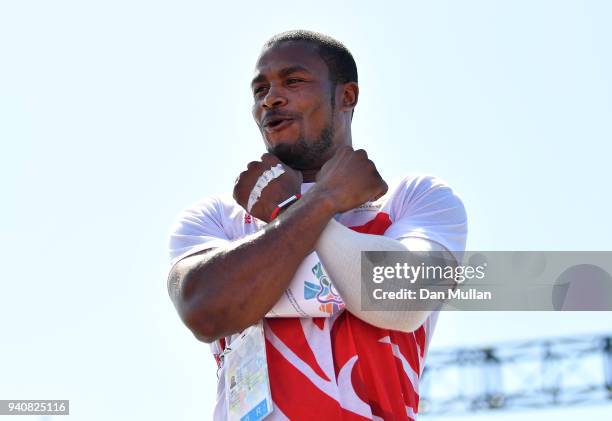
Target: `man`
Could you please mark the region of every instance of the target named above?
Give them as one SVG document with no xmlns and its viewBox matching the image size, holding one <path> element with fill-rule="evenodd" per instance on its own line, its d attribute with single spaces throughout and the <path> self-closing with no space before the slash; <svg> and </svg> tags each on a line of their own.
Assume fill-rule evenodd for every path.
<svg viewBox="0 0 612 421">
<path fill-rule="evenodd" d="M 181 318 L 198 339 L 209 343 L 223 373 L 222 354 L 243 330 L 264 318 L 265 348 L 274 408 L 268 419 L 414 420 L 418 407 L 418 381 L 438 312 L 420 311 L 362 311 L 360 304 L 360 251 L 365 250 L 440 250 L 458 259 L 465 246 L 467 223 L 462 202 L 444 182 L 432 176 L 410 175 L 390 191 L 364 150 L 352 150 L 351 123 L 359 92 L 355 62 L 346 47 L 330 37 L 307 31 L 292 31 L 275 36 L 265 44 L 257 62 L 252 87 L 254 102 L 252 112 L 268 151 L 260 160 L 250 162 L 236 180 L 233 197 L 209 197 L 180 214 L 169 239 L 173 265 L 168 280 L 169 293 Z M 347 307 L 326 317 L 298 317 L 265 318 L 286 290 L 302 261 L 314 255 L 319 259 Z M 225 385 L 220 375 L 215 419 L 226 419 Z M 287 198 L 291 204 L 277 209 Z M 284 171 L 280 176 L 273 168 Z"/>
</svg>

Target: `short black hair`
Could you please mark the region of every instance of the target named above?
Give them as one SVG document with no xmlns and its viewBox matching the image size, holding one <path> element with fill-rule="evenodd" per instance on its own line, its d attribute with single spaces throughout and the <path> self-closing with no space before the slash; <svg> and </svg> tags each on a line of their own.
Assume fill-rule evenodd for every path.
<svg viewBox="0 0 612 421">
<path fill-rule="evenodd" d="M 304 42 L 316 46 L 320 57 L 326 63 L 331 81 L 334 87 L 339 83 L 358 82 L 358 77 L 356 63 L 350 51 L 342 43 L 331 37 L 320 33 L 306 30 L 291 30 L 275 35 L 264 44 L 264 49 L 273 47 L 285 42 L 295 41 L 298 42 Z"/>
</svg>

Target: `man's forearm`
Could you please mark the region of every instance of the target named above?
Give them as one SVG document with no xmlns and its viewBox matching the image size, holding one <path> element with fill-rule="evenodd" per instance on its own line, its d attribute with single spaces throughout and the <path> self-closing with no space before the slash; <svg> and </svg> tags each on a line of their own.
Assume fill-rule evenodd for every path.
<svg viewBox="0 0 612 421">
<path fill-rule="evenodd" d="M 233 242 L 225 247 L 187 257 L 177 263 L 170 274 L 171 294 L 174 303 L 184 322 L 198 338 L 208 342 L 238 332 L 259 320 L 272 308 L 288 285 L 299 265 L 307 254 L 312 251 L 319 236 L 335 212 L 331 202 L 314 188 L 278 218 L 255 234 Z"/>
<path fill-rule="evenodd" d="M 375 326 L 394 330 L 407 331 L 413 331 L 423 323 L 431 311 L 422 309 L 416 310 L 395 310 L 391 309 L 379 311 L 363 311 L 361 303 L 361 251 L 397 251 L 410 252 L 409 248 L 401 242 L 384 236 L 356 233 L 332 219 L 320 237 L 316 245 L 316 251 L 331 279 L 334 285 L 344 300 L 347 310 L 359 318 Z M 423 262 L 422 257 L 412 257 L 408 252 L 405 258 L 415 266 Z M 441 247 L 437 249 L 429 248 L 433 251 L 444 251 Z M 423 243 L 427 246 L 431 243 Z"/>
</svg>

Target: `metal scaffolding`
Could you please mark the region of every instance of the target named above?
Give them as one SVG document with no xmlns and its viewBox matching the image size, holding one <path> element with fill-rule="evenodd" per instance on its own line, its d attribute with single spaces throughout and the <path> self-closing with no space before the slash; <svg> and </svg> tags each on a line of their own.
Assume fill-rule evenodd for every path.
<svg viewBox="0 0 612 421">
<path fill-rule="evenodd" d="M 421 396 L 419 410 L 421 415 L 455 414 L 480 411 L 496 411 L 525 408 L 540 408 L 561 405 L 570 405 L 612 402 L 612 336 L 604 335 L 539 340 L 488 347 L 464 348 L 445 351 L 433 351 L 428 354 L 422 380 L 419 387 Z"/>
</svg>

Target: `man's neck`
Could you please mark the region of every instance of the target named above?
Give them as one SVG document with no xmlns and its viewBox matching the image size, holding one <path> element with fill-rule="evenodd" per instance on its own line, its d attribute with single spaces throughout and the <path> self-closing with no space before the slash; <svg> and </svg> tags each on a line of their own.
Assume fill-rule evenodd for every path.
<svg viewBox="0 0 612 421">
<path fill-rule="evenodd" d="M 303 176 L 303 182 L 307 183 L 308 182 L 315 182 L 317 173 L 319 172 L 321 168 L 315 168 L 313 169 L 304 169 L 300 170 Z M 341 144 L 352 145 L 352 141 L 350 129 L 344 142 L 338 143 Z M 337 147 L 336 145 L 329 153 L 328 151 L 328 156 L 325 162 L 332 157 Z"/>
<path fill-rule="evenodd" d="M 315 182 L 316 180 L 316 175 L 319 171 L 321 169 L 304 169 L 306 170 L 301 170 L 303 177 L 303 182 L 307 183 L 310 182 Z"/>
</svg>

